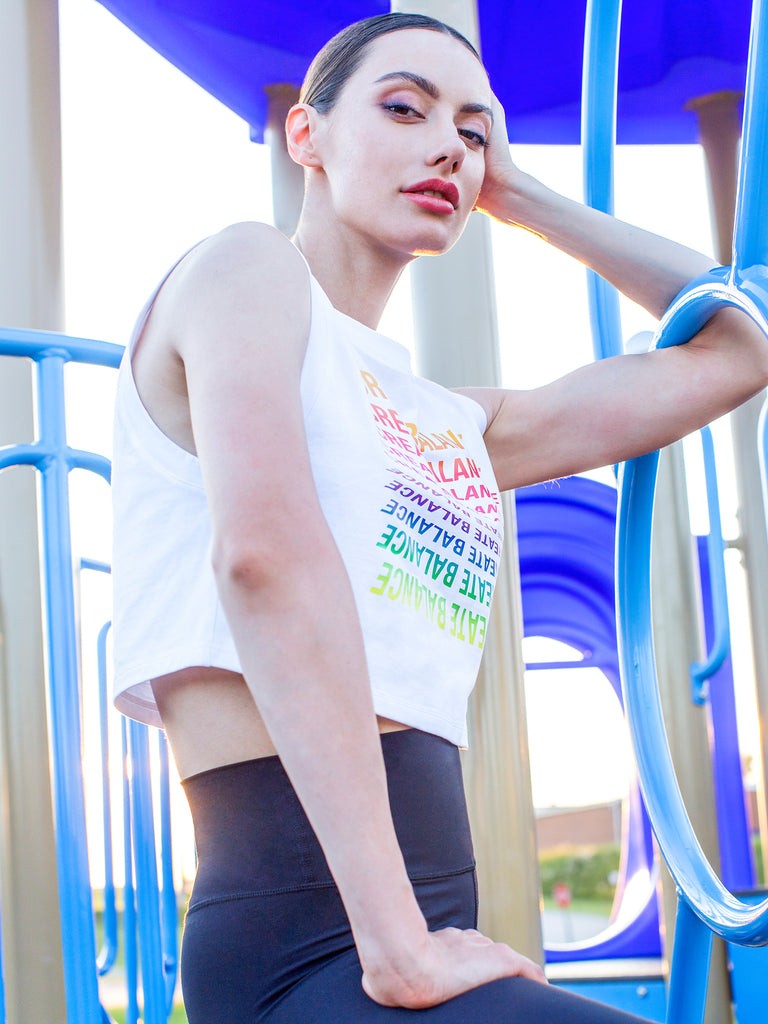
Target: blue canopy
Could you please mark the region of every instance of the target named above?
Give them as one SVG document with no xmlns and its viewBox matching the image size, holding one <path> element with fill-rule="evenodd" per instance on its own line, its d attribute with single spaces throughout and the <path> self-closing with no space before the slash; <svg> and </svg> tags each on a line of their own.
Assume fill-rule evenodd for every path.
<svg viewBox="0 0 768 1024">
<path fill-rule="evenodd" d="M 333 34 L 352 21 L 389 11 L 386 0 L 139 0 L 99 0 L 141 38 L 247 122 L 256 141 L 262 141 L 267 117 L 266 86 L 279 83 L 299 85 L 313 55 Z M 751 0 L 624 0 L 619 71 L 618 136 L 619 143 L 691 143 L 697 141 L 696 116 L 684 108 L 690 100 L 719 91 L 744 90 Z M 505 108 L 512 143 L 578 143 L 582 51 L 586 0 L 478 0 L 482 54 L 494 88 Z"/>
</svg>

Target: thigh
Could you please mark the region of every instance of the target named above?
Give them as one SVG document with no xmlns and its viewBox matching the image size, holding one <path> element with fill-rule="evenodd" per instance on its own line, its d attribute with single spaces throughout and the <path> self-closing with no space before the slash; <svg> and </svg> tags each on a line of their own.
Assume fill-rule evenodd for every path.
<svg viewBox="0 0 768 1024">
<path fill-rule="evenodd" d="M 423 1010 L 382 1007 L 368 998 L 362 990 L 360 965 L 355 950 L 350 950 L 304 979 L 288 993 L 262 1018 L 263 1024 L 394 1024 L 481 1024 L 643 1024 L 642 1019 L 551 986 L 520 978 L 505 978 L 477 988 L 438 1006 Z"/>
</svg>

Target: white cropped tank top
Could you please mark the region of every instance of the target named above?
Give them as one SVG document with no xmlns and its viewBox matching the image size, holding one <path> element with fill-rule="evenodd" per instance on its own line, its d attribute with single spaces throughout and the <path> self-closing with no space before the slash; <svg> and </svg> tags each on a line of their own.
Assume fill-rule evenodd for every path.
<svg viewBox="0 0 768 1024">
<path fill-rule="evenodd" d="M 314 481 L 322 508 L 349 575 L 361 626 L 376 713 L 466 746 L 466 703 L 479 667 L 501 547 L 503 523 L 497 487 L 483 439 L 487 418 L 477 403 L 412 374 L 408 350 L 336 310 L 311 274 L 311 326 L 299 385 Z M 155 424 L 141 402 L 132 376 L 131 357 L 160 285 L 139 317 L 120 369 L 116 405 L 113 476 L 114 680 L 115 705 L 128 716 L 161 727 L 150 680 L 190 666 L 212 666 L 240 672 L 240 660 L 219 599 L 211 563 L 211 523 L 198 459 L 171 441 Z"/>
</svg>

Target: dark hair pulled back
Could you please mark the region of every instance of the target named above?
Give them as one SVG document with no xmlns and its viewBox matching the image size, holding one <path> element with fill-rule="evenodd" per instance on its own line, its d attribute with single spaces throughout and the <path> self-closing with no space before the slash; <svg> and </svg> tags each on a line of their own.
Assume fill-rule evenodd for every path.
<svg viewBox="0 0 768 1024">
<path fill-rule="evenodd" d="M 308 69 L 300 94 L 299 102 L 313 106 L 320 114 L 326 114 L 333 108 L 344 85 L 360 66 L 372 41 L 382 35 L 404 29 L 424 29 L 450 35 L 464 45 L 480 61 L 479 55 L 473 45 L 458 31 L 441 21 L 424 15 L 392 12 L 359 21 L 345 28 L 332 38 L 318 53 Z"/>
</svg>

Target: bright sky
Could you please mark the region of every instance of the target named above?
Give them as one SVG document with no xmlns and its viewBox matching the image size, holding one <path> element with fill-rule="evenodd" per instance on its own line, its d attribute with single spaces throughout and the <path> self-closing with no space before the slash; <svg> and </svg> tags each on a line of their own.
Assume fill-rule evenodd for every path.
<svg viewBox="0 0 768 1024">
<path fill-rule="evenodd" d="M 269 157 L 266 148 L 250 143 L 246 125 L 141 42 L 93 0 L 61 0 L 65 217 L 66 325 L 68 333 L 124 343 L 141 305 L 165 271 L 193 243 L 231 222 L 247 219 L 271 220 Z M 532 388 L 591 359 L 584 269 L 531 236 L 495 225 L 493 232 L 504 384 Z M 580 692 L 568 683 L 549 680 L 528 688 L 535 796 L 538 805 L 595 802 L 623 795 L 626 777 L 612 697 L 608 694 L 602 734 L 594 735 L 579 715 L 592 681 Z M 697 147 L 626 147 L 617 152 L 617 215 L 706 251 L 711 248 L 703 159 Z M 107 371 L 92 371 L 77 388 L 71 427 L 73 444 L 108 453 L 113 384 Z M 518 147 L 512 152 L 519 164 L 562 193 L 581 198 L 580 151 L 566 147 Z M 109 559 L 106 500 L 101 486 L 88 486 L 78 499 L 92 513 L 80 519 L 80 549 L 90 557 Z M 408 344 L 412 342 L 408 289 L 406 280 L 399 286 L 381 329 Z M 749 664 L 736 663 L 741 682 L 742 728 L 746 748 L 755 749 L 757 743 L 749 697 Z M 654 327 L 651 318 L 632 304 L 623 303 L 624 337 Z M 725 496 L 732 495 L 728 451 L 719 430 Z M 727 497 L 723 509 L 724 531 L 735 534 L 733 501 Z M 85 581 L 99 600 L 106 601 L 104 580 Z M 736 592 L 731 600 L 738 613 L 740 600 Z M 606 757 L 615 770 L 605 771 Z"/>
</svg>

